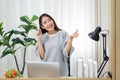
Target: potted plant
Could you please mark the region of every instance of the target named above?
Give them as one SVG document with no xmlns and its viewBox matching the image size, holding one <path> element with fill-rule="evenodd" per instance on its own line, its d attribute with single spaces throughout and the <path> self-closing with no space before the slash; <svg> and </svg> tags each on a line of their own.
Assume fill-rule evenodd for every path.
<svg viewBox="0 0 120 80">
<path fill-rule="evenodd" d="M 37 20 L 39 18 L 35 15 L 33 15 L 31 19 L 27 16 L 24 16 L 20 17 L 20 20 L 25 23 L 21 25 L 17 28 L 22 28 L 21 31 L 15 30 L 14 29 L 10 30 L 7 32 L 4 31 L 2 26 L 3 24 L 4 23 L 0 23 L 0 46 L 4 46 L 5 48 L 2 53 L 1 57 L 0 58 L 2 58 L 8 55 L 8 54 L 12 54 L 14 57 L 17 69 L 20 73 L 21 74 L 23 74 L 25 66 L 26 49 L 27 47 L 31 45 L 35 45 L 36 44 L 36 40 L 35 39 L 28 36 L 28 34 L 29 34 L 31 30 L 37 30 L 37 27 L 33 22 Z M 22 70 L 20 70 L 18 63 L 18 61 L 15 54 L 17 50 L 21 48 L 22 46 L 24 47 L 24 51 L 23 62 Z M 19 35 L 22 37 L 13 37 L 13 35 Z M 21 47 L 17 47 L 18 44 L 22 45 Z"/>
</svg>

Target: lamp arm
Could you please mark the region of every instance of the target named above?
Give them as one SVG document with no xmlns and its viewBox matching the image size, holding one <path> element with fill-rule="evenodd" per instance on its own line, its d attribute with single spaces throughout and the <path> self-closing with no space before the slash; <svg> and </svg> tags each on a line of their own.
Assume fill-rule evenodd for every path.
<svg viewBox="0 0 120 80">
<path fill-rule="evenodd" d="M 98 70 L 98 79 L 100 77 L 101 73 L 103 70 L 105 66 L 108 61 L 106 60 L 104 60 L 100 66 Z"/>
<path fill-rule="evenodd" d="M 105 66 L 109 59 L 109 58 L 106 53 L 106 35 L 108 34 L 102 34 L 103 40 L 103 61 L 99 68 L 97 72 L 98 72 L 98 79 L 100 77 L 101 73 L 103 70 Z"/>
<path fill-rule="evenodd" d="M 108 34 L 102 34 L 103 40 L 103 60 L 109 60 L 109 56 L 108 58 L 106 51 L 107 53 L 106 48 L 107 50 L 106 45 L 106 35 Z"/>
</svg>

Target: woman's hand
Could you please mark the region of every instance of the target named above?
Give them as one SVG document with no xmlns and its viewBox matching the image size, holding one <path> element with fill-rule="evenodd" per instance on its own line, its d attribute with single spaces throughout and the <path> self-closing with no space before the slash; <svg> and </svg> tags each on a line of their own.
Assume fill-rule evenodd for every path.
<svg viewBox="0 0 120 80">
<path fill-rule="evenodd" d="M 38 29 L 36 33 L 37 40 L 40 40 L 42 36 L 42 32 L 41 29 Z"/>
<path fill-rule="evenodd" d="M 78 28 L 75 32 L 74 31 L 72 35 L 70 35 L 70 38 L 77 38 L 79 36 L 78 32 Z"/>
<path fill-rule="evenodd" d="M 79 36 L 78 32 L 78 28 L 74 33 L 73 31 L 73 34 L 69 36 L 69 38 L 66 45 L 66 49 L 68 53 L 69 56 L 70 52 L 72 45 L 73 38 L 77 38 Z"/>
</svg>

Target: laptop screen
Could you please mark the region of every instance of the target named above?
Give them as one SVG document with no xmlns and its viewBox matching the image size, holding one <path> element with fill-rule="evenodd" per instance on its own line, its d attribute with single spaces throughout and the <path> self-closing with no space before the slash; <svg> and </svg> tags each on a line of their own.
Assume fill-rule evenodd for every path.
<svg viewBox="0 0 120 80">
<path fill-rule="evenodd" d="M 52 77 L 52 78 L 56 77 L 60 77 L 60 72 L 59 63 L 55 62 L 47 62 L 33 61 L 28 61 L 26 62 L 27 64 L 27 72 L 28 78 L 41 78 L 42 76 L 42 78 L 46 77 L 44 78 L 48 77 Z"/>
</svg>

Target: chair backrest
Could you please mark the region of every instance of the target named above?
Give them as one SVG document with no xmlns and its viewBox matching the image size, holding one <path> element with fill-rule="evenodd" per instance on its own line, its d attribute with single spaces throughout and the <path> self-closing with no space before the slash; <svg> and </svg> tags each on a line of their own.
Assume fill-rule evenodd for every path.
<svg viewBox="0 0 120 80">
<path fill-rule="evenodd" d="M 70 71 L 70 55 L 67 60 L 68 68 L 68 76 L 71 76 Z"/>
</svg>

